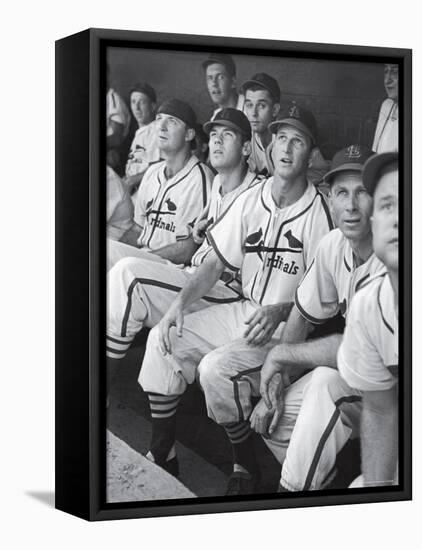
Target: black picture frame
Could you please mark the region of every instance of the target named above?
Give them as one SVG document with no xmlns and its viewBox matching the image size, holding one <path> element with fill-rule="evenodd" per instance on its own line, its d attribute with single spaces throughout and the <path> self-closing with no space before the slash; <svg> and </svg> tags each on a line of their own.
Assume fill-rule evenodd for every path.
<svg viewBox="0 0 422 550">
<path fill-rule="evenodd" d="M 89 29 L 56 42 L 56 508 L 88 520 L 101 520 L 329 505 L 406 500 L 412 499 L 411 332 L 411 291 L 412 117 L 412 50 L 388 48 L 306 43 L 97 29 Z M 105 94 L 105 51 L 110 46 L 146 48 L 270 56 L 284 56 L 330 60 L 351 60 L 362 62 L 397 63 L 401 74 L 399 94 L 400 108 L 400 185 L 401 193 L 400 216 L 401 248 L 400 355 L 401 359 L 399 484 L 395 486 L 347 490 L 341 493 L 329 490 L 300 493 L 261 495 L 233 499 L 221 498 L 109 504 L 105 503 L 105 410 L 102 405 L 105 399 L 105 231 L 104 223 L 105 191 L 99 183 L 104 180 L 105 134 L 104 98 Z"/>
</svg>

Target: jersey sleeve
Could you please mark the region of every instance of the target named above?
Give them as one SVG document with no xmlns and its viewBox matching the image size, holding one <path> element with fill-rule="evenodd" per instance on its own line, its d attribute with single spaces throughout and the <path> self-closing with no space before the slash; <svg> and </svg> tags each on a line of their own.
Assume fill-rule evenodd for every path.
<svg viewBox="0 0 422 550">
<path fill-rule="evenodd" d="M 352 300 L 349 310 L 343 340 L 338 351 L 337 362 L 339 371 L 341 375 L 351 387 L 361 391 L 374 391 L 387 390 L 393 387 L 397 380 L 385 366 L 375 344 L 374 339 L 369 330 L 370 324 L 377 322 L 368 306 L 370 302 L 366 293 L 359 292 Z"/>
<path fill-rule="evenodd" d="M 226 267 L 233 272 L 239 271 L 243 263 L 244 251 L 244 240 L 247 233 L 245 227 L 246 221 L 245 208 L 245 196 L 240 194 L 214 224 L 207 231 L 207 237 L 215 252 Z"/>
<path fill-rule="evenodd" d="M 308 235 L 304 235 L 304 247 L 303 251 L 304 255 L 305 266 L 306 270 L 310 265 L 316 252 L 318 246 L 323 237 L 333 229 L 333 224 L 327 203 L 324 196 L 320 193 L 317 193 L 315 200 L 316 202 L 312 216 L 309 217 L 306 230 Z"/>
<path fill-rule="evenodd" d="M 145 175 L 136 195 L 136 198 L 134 212 L 134 219 L 135 223 L 141 227 L 144 227 L 146 222 L 146 211 L 145 190 L 148 184 L 148 171 Z"/>
<path fill-rule="evenodd" d="M 296 306 L 304 317 L 313 324 L 317 324 L 322 323 L 336 315 L 338 308 L 338 295 L 336 286 L 333 277 L 333 255 L 335 251 L 331 249 L 330 245 L 331 239 L 324 238 L 320 243 L 317 248 L 316 254 L 297 289 L 295 299 Z"/>
</svg>

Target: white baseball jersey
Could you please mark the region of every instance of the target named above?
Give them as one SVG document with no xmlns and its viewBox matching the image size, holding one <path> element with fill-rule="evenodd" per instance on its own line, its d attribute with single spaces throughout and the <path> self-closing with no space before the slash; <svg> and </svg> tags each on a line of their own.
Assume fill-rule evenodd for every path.
<svg viewBox="0 0 422 550">
<path fill-rule="evenodd" d="M 251 142 L 251 153 L 248 159 L 248 163 L 250 170 L 258 174 L 270 175 L 266 153 L 266 149 L 262 143 L 261 139 L 258 133 L 253 132 Z"/>
<path fill-rule="evenodd" d="M 193 155 L 184 167 L 172 177 L 167 180 L 165 174 L 166 162 L 162 161 L 151 165 L 146 172 L 139 188 L 135 206 L 134 220 L 143 230 L 138 240 L 138 244 L 153 250 L 175 242 L 180 235 L 185 235 L 187 225 L 192 227 L 207 202 L 213 177 L 212 171 Z"/>
<path fill-rule="evenodd" d="M 126 176 L 131 176 L 145 172 L 149 165 L 160 160 L 160 152 L 158 146 L 155 120 L 149 124 L 141 127 L 137 130 L 131 145 L 125 170 Z"/>
<path fill-rule="evenodd" d="M 226 210 L 241 193 L 252 186 L 264 182 L 263 178 L 250 171 L 248 171 L 242 183 L 237 188 L 222 196 L 222 187 L 218 173 L 215 177 L 212 185 L 211 194 L 207 219 L 210 225 L 214 224 L 222 213 Z M 197 267 L 201 264 L 212 249 L 212 247 L 207 237 L 191 259 L 191 265 L 190 269 Z"/>
<path fill-rule="evenodd" d="M 113 121 L 123 125 L 124 128 L 123 135 L 126 136 L 129 130 L 130 120 L 130 116 L 129 111 L 126 105 L 123 100 L 116 91 L 110 88 L 107 93 L 106 98 L 106 130 L 107 136 L 111 136 L 113 134 L 113 130 L 110 125 L 110 121 Z"/>
<path fill-rule="evenodd" d="M 207 232 L 209 240 L 218 255 L 227 268 L 236 273 L 241 272 L 242 288 L 245 298 L 258 305 L 264 305 L 293 301 L 296 289 L 306 269 L 310 264 L 317 245 L 321 238 L 332 229 L 332 221 L 324 198 L 309 182 L 303 195 L 293 204 L 283 208 L 277 208 L 272 197 L 272 186 L 276 184 L 272 176 L 261 185 L 255 186 L 241 194 Z"/>
<path fill-rule="evenodd" d="M 356 292 L 373 275 L 385 270 L 384 266 L 373 253 L 363 265 L 355 266 L 353 251 L 349 242 L 343 234 L 340 229 L 335 229 L 322 239 L 318 246 L 313 260 L 300 284 L 297 289 L 295 299 L 296 306 L 304 317 L 313 324 L 320 324 L 335 316 L 339 311 L 345 317 L 352 298 Z"/>
<path fill-rule="evenodd" d="M 396 314 L 394 302 L 394 292 L 387 272 L 376 277 L 357 294 L 353 300 L 350 308 L 343 340 L 339 350 L 337 360 L 340 373 L 350 386 L 361 391 L 369 391 L 388 390 L 396 384 L 398 372 L 398 320 Z"/>
<path fill-rule="evenodd" d="M 381 106 L 373 143 L 372 150 L 378 153 L 387 152 L 398 152 L 398 131 L 399 125 L 398 116 L 398 104 L 390 98 L 384 100 Z"/>
<path fill-rule="evenodd" d="M 106 176 L 107 178 L 107 202 L 106 206 L 107 228 L 107 237 L 117 240 L 132 226 L 133 220 L 133 205 L 129 194 L 125 188 L 120 178 L 112 168 L 107 166 Z"/>
</svg>

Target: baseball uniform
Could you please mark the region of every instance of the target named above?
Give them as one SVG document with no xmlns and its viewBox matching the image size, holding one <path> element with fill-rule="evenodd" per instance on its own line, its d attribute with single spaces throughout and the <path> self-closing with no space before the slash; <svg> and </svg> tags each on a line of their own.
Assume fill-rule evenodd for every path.
<svg viewBox="0 0 422 550">
<path fill-rule="evenodd" d="M 284 415 L 272 436 L 264 441 L 282 465 L 281 485 L 292 491 L 320 489 L 328 484 L 334 476 L 336 456 L 348 439 L 358 434 L 361 405 L 361 394 L 348 386 L 336 369 L 321 366 L 312 370 L 290 386 L 286 391 Z M 318 247 L 314 258 L 296 292 L 295 301 L 297 307 L 305 319 L 314 324 L 320 324 L 335 316 L 339 312 L 346 317 L 352 297 L 373 275 L 385 271 L 385 267 L 373 253 L 362 265 L 355 265 L 354 256 L 350 243 L 339 229 L 335 229 L 323 238 Z"/>
<path fill-rule="evenodd" d="M 128 108 L 121 97 L 114 89 L 110 88 L 107 93 L 106 98 L 106 129 L 107 137 L 113 135 L 113 130 L 110 124 L 110 120 L 120 124 L 124 127 L 123 134 L 124 138 L 128 134 L 130 123 L 130 116 Z"/>
<path fill-rule="evenodd" d="M 259 134 L 255 132 L 252 134 L 251 145 L 251 153 L 248 159 L 248 164 L 251 170 L 259 174 L 269 175 L 268 160 L 267 161 L 266 149 L 263 145 Z"/>
<path fill-rule="evenodd" d="M 172 354 L 163 356 L 159 348 L 157 326 L 150 332 L 139 380 L 145 391 L 170 396 L 182 395 L 188 385 L 199 375 L 199 382 L 205 394 L 208 415 L 221 425 L 246 420 L 251 412 L 251 390 L 257 390 L 260 369 L 269 350 L 279 340 L 284 323 L 280 324 L 270 343 L 261 347 L 249 345 L 243 336 L 246 327 L 245 320 L 260 306 L 293 301 L 296 288 L 312 258 L 318 242 L 333 226 L 324 198 L 308 183 L 305 192 L 294 204 L 281 208 L 277 207 L 272 198 L 273 177 L 264 182 L 242 193 L 207 232 L 209 241 L 227 269 L 241 275 L 243 299 L 237 302 L 211 306 L 205 311 L 196 311 L 184 317 L 183 338 L 178 337 L 171 330 Z"/>
<path fill-rule="evenodd" d="M 120 178 L 112 168 L 107 166 L 106 176 L 107 192 L 107 203 L 106 207 L 107 211 L 107 237 L 111 239 L 117 240 L 132 226 L 133 214 L 133 205 L 129 194 L 125 188 Z"/>
<path fill-rule="evenodd" d="M 108 273 L 108 294 L 107 355 L 112 358 L 122 358 L 137 333 L 144 325 L 150 327 L 155 325 L 169 308 L 176 295 L 185 285 L 196 269 L 206 258 L 211 248 L 207 240 L 204 241 L 192 258 L 190 267 L 182 268 L 160 258 L 153 254 L 144 253 L 143 259 L 137 258 L 127 258 L 117 263 Z M 240 186 L 223 196 L 219 174 L 214 178 L 208 213 L 208 219 L 212 224 L 230 205 L 239 195 L 251 187 L 262 183 L 263 179 L 248 171 Z M 192 311 L 210 306 L 215 303 L 238 302 L 241 298 L 241 287 L 238 277 L 226 270 L 213 289 L 201 300 L 192 305 Z"/>
<path fill-rule="evenodd" d="M 394 293 L 388 274 L 384 273 L 376 277 L 357 294 L 352 303 L 347 321 L 344 337 L 338 353 L 338 366 L 340 373 L 350 386 L 361 391 L 372 391 L 389 390 L 397 383 L 398 371 L 398 322 L 394 305 Z"/>
<path fill-rule="evenodd" d="M 136 132 L 130 148 L 125 170 L 126 176 L 133 176 L 145 172 L 149 165 L 160 160 L 160 152 L 158 147 L 156 130 L 155 125 L 155 120 L 149 124 L 140 127 Z"/>
<path fill-rule="evenodd" d="M 151 165 L 147 170 L 138 191 L 134 214 L 134 220 L 143 230 L 138 240 L 138 248 L 115 242 L 109 243 L 107 255 L 107 265 L 109 269 L 120 259 L 129 255 L 134 256 L 143 256 L 146 251 L 157 249 L 175 242 L 179 239 L 186 238 L 188 226 L 193 227 L 195 221 L 207 203 L 213 175 L 211 170 L 193 155 L 180 171 L 168 180 L 165 175 L 166 161 L 161 161 Z"/>
<path fill-rule="evenodd" d="M 389 98 L 384 100 L 381 106 L 373 143 L 372 150 L 378 153 L 389 152 L 397 152 L 398 148 L 399 136 L 398 137 L 399 122 L 398 103 Z"/>
</svg>

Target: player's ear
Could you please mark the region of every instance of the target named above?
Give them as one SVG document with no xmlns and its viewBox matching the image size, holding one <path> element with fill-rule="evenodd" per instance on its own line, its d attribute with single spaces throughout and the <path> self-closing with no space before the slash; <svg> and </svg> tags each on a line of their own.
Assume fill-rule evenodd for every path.
<svg viewBox="0 0 422 550">
<path fill-rule="evenodd" d="M 242 155 L 246 157 L 249 157 L 251 153 L 251 142 L 252 141 L 248 140 L 246 141 L 245 141 L 242 147 Z"/>
<path fill-rule="evenodd" d="M 272 118 L 275 120 L 280 110 L 280 103 L 274 103 L 272 109 Z"/>
<path fill-rule="evenodd" d="M 194 140 L 196 132 L 195 133 L 195 129 L 191 128 L 188 128 L 186 132 L 185 139 L 185 141 L 190 141 Z"/>
<path fill-rule="evenodd" d="M 232 76 L 232 88 L 234 88 L 235 89 L 237 85 L 236 76 Z"/>
<path fill-rule="evenodd" d="M 308 168 L 310 168 L 312 163 L 313 156 L 315 151 L 315 146 L 313 146 L 312 142 L 311 142 L 309 155 L 307 163 Z"/>
</svg>

